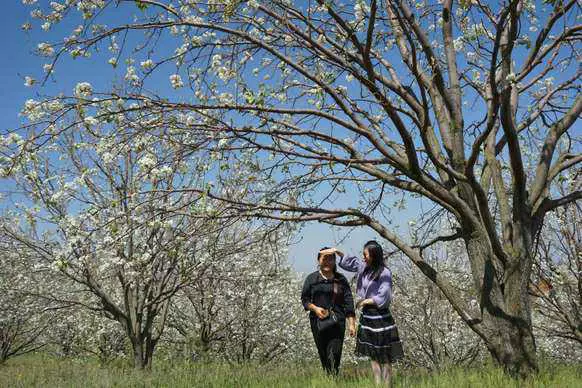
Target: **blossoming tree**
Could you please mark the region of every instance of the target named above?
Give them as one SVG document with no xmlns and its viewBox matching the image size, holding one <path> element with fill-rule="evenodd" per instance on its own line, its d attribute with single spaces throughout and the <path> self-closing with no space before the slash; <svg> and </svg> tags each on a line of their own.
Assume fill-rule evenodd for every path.
<svg viewBox="0 0 582 388">
<path fill-rule="evenodd" d="M 567 359 L 582 359 L 582 232 L 578 226 L 582 222 L 580 205 L 576 203 L 571 203 L 557 211 L 549 217 L 543 230 L 545 236 L 538 242 L 538 251 L 539 259 L 536 264 L 534 273 L 538 279 L 531 291 L 534 299 L 534 309 L 538 313 L 534 325 L 544 339 L 540 342 L 547 352 L 556 357 Z"/>
<path fill-rule="evenodd" d="M 86 58 L 106 45 L 111 53 L 107 66 L 121 67 L 129 89 L 103 92 L 94 98 L 63 97 L 57 107 L 46 101 L 29 101 L 25 112 L 34 123 L 24 139 L 13 138 L 3 170 L 10 174 L 14 161 L 31 155 L 49 138 L 65 136 L 66 131 L 51 132 L 51 128 L 74 106 L 96 111 L 82 120 L 88 125 L 115 119 L 125 108 L 164 121 L 174 129 L 165 134 L 185 153 L 195 145 L 184 138 L 199 132 L 212 141 L 211 154 L 229 178 L 273 183 L 246 190 L 239 187 L 192 188 L 190 192 L 227 201 L 238 213 L 287 220 L 317 220 L 333 225 L 368 226 L 404 253 L 441 291 L 465 323 L 482 338 L 494 358 L 512 374 L 526 375 L 537 368 L 528 287 L 534 260 L 534 243 L 546 214 L 582 196 L 579 179 L 563 197 L 552 189 L 555 180 L 580 164 L 579 139 L 572 132 L 582 109 L 576 46 L 580 41 L 579 8 L 577 1 L 454 1 L 358 0 L 350 4 L 319 0 L 312 2 L 219 0 L 200 3 L 187 0 L 143 0 L 137 1 L 72 0 L 42 4 L 35 4 L 32 14 L 48 32 L 62 20 L 83 19 L 71 34 L 38 45 L 38 54 L 48 58 L 44 78 L 56 76 L 55 70 L 66 55 Z M 462 240 L 479 300 L 474 308 L 453 286 L 448 278 L 423 258 L 423 248 L 436 241 Z M 450 217 L 451 228 L 438 230 L 425 225 L 419 241 L 407 241 L 392 224 L 388 212 L 394 192 L 404 193 Z M 178 92 L 152 93 L 165 81 Z M 148 132 L 148 127 L 130 128 L 122 129 L 129 135 Z M 122 6 L 133 17 L 123 20 L 115 18 Z M 124 108 L 112 106 L 110 102 L 123 100 Z M 248 167 L 229 169 L 228 162 Z"/>
<path fill-rule="evenodd" d="M 204 269 L 204 273 L 182 290 L 172 304 L 169 327 L 173 328 L 176 334 L 172 336 L 188 347 L 189 357 L 216 357 L 236 362 L 255 360 L 266 362 L 287 358 L 300 359 L 307 352 L 301 352 L 310 336 L 308 320 L 298 299 L 300 293 L 301 281 L 286 264 L 286 233 L 279 237 L 265 241 L 259 233 L 249 234 L 239 225 L 225 230 L 217 236 L 211 255 L 213 259 Z"/>
<path fill-rule="evenodd" d="M 471 365 L 482 360 L 486 350 L 482 340 L 464 324 L 458 315 L 446 301 L 444 296 L 435 284 L 414 269 L 412 264 L 404 256 L 390 259 L 390 265 L 394 275 L 394 301 L 391 305 L 406 349 L 405 360 L 408 364 L 433 370 L 441 370 L 453 365 Z M 425 253 L 426 258 L 440 273 L 444 273 L 453 283 L 457 291 L 474 304 L 478 303 L 470 273 L 468 262 L 464 254 L 461 241 L 438 244 L 430 248 L 430 252 Z"/>
<path fill-rule="evenodd" d="M 46 279 L 46 273 L 35 267 L 32 271 L 30 267 L 34 262 L 34 252 L 22 244 L 17 244 L 0 232 L 0 365 L 10 358 L 38 350 L 50 342 L 48 331 L 58 319 L 60 310 L 67 306 L 57 302 L 49 300 L 44 296 L 48 288 L 58 288 L 58 283 Z"/>
<path fill-rule="evenodd" d="M 156 135 L 150 130 L 141 137 L 122 135 L 114 125 L 155 125 L 151 120 L 146 122 L 128 114 L 109 127 L 89 117 L 80 106 L 76 111 L 82 122 L 27 158 L 22 158 L 14 168 L 15 185 L 24 193 L 11 211 L 14 222 L 3 222 L 3 230 L 9 238 L 25 246 L 39 258 L 36 267 L 55 270 L 70 286 L 62 292 L 47 293 L 46 298 L 73 305 L 82 306 L 120 323 L 131 344 L 136 367 L 147 368 L 151 366 L 154 349 L 164 329 L 171 297 L 196 275 L 197 270 L 206 257 L 203 249 L 205 238 L 214 231 L 199 215 L 207 206 L 187 193 L 175 192 L 185 185 L 189 187 L 199 176 L 186 170 L 185 163 L 193 164 L 200 155 L 169 156 L 175 151 L 156 136 L 164 136 L 164 127 Z M 80 83 L 74 93 L 80 98 L 89 97 L 92 91 L 88 83 Z M 56 99 L 51 104 L 60 105 Z M 54 131 L 63 129 L 55 126 Z"/>
</svg>

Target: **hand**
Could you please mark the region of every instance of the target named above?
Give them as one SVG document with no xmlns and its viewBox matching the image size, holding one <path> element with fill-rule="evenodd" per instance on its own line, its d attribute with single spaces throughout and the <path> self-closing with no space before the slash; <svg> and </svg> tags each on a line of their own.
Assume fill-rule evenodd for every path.
<svg viewBox="0 0 582 388">
<path fill-rule="evenodd" d="M 355 337 L 356 335 L 356 327 L 355 322 L 350 322 L 349 327 L 349 333 L 350 337 Z"/>
<path fill-rule="evenodd" d="M 325 319 L 329 315 L 329 311 L 326 309 L 319 307 L 316 306 L 313 310 L 316 315 L 319 319 Z"/>
<path fill-rule="evenodd" d="M 370 304 L 370 300 L 368 299 L 360 299 L 356 304 L 356 308 L 359 309 L 363 308 L 365 306 Z"/>
<path fill-rule="evenodd" d="M 330 248 L 320 251 L 320 254 L 325 255 L 337 254 L 338 256 L 343 257 L 344 255 L 342 252 L 337 249 L 338 248 L 332 247 L 334 248 Z"/>
</svg>

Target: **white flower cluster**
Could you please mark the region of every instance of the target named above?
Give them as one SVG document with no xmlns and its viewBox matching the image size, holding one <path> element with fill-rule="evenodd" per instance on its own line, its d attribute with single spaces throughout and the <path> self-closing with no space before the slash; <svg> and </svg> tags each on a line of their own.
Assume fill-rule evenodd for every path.
<svg viewBox="0 0 582 388">
<path fill-rule="evenodd" d="M 140 64 L 140 65 L 143 69 L 147 71 L 152 69 L 154 65 L 154 62 L 150 59 L 145 60 L 147 61 L 142 61 Z"/>
<path fill-rule="evenodd" d="M 29 87 L 33 86 L 36 82 L 37 81 L 33 78 L 29 76 L 25 76 L 25 80 L 24 85 L 28 87 Z"/>
<path fill-rule="evenodd" d="M 218 97 L 219 102 L 222 104 L 233 104 L 234 102 L 234 98 L 232 94 L 230 93 L 221 93 Z"/>
<path fill-rule="evenodd" d="M 212 57 L 211 63 L 211 67 L 216 75 L 223 81 L 227 82 L 236 76 L 236 74 L 233 70 L 228 67 L 228 63 L 224 63 L 222 56 L 219 54 L 217 54 Z"/>
<path fill-rule="evenodd" d="M 50 3 L 51 8 L 56 12 L 60 13 L 61 12 L 65 11 L 66 7 L 65 5 L 64 5 L 54 1 Z"/>
<path fill-rule="evenodd" d="M 362 0 L 358 0 L 354 6 L 354 12 L 355 22 L 360 23 L 365 17 L 369 12 L 370 10 L 369 6 Z"/>
<path fill-rule="evenodd" d="M 99 124 L 99 120 L 92 116 L 88 116 L 84 118 L 84 123 L 88 126 L 95 126 Z"/>
<path fill-rule="evenodd" d="M 62 104 L 57 100 L 51 100 L 42 102 L 31 99 L 28 99 L 25 103 L 23 108 L 20 114 L 28 118 L 31 122 L 37 121 L 45 117 L 49 114 L 57 111 L 62 108 Z"/>
<path fill-rule="evenodd" d="M 145 155 L 139 159 L 138 164 L 141 169 L 145 171 L 148 171 L 155 167 L 158 163 L 154 155 L 150 154 Z"/>
<path fill-rule="evenodd" d="M 93 91 L 92 86 L 90 83 L 86 82 L 81 82 L 76 85 L 74 92 L 75 96 L 81 98 L 86 98 L 92 95 Z"/>
<path fill-rule="evenodd" d="M 77 9 L 82 13 L 82 17 L 87 20 L 93 16 L 95 11 L 104 7 L 105 5 L 105 0 L 82 0 L 77 2 Z"/>
<path fill-rule="evenodd" d="M 137 74 L 134 66 L 128 66 L 126 72 L 124 79 L 136 87 L 139 83 L 139 78 Z"/>
<path fill-rule="evenodd" d="M 169 76 L 169 77 L 171 85 L 175 90 L 184 86 L 184 84 L 180 75 L 178 74 L 173 74 Z"/>
<path fill-rule="evenodd" d="M 465 45 L 463 37 L 459 37 L 453 40 L 453 42 L 454 50 L 458 52 L 458 51 L 462 51 L 464 49 Z"/>
<path fill-rule="evenodd" d="M 54 48 L 49 43 L 43 42 L 44 43 L 39 43 L 37 47 L 38 49 L 39 54 L 46 57 L 50 57 L 54 55 Z"/>
</svg>

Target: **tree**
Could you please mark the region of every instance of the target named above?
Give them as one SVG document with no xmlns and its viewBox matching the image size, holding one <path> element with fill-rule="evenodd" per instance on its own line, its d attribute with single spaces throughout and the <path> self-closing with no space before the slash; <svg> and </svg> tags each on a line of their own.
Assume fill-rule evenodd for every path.
<svg viewBox="0 0 582 388">
<path fill-rule="evenodd" d="M 2 235 L 0 239 L 0 365 L 12 357 L 33 352 L 45 346 L 49 341 L 48 331 L 61 315 L 59 313 L 64 306 L 47 300 L 39 295 L 43 293 L 45 285 L 58 286 L 55 282 L 48 281 L 44 282 L 46 273 L 38 269 L 29 270 L 32 265 L 34 269 L 34 257 L 28 248 L 20 244 L 16 244 Z"/>
<path fill-rule="evenodd" d="M 61 357 L 78 357 L 95 356 L 102 366 L 120 357 L 125 358 L 131 354 L 130 342 L 120 323 L 105 316 L 82 306 L 75 305 L 63 311 L 46 331 L 45 335 L 51 345 L 48 349 L 54 349 L 54 355 Z M 70 286 L 68 282 L 64 284 Z"/>
<path fill-rule="evenodd" d="M 290 358 L 296 355 L 293 347 L 311 336 L 308 330 L 308 321 L 298 300 L 300 292 L 300 281 L 286 264 L 286 253 L 287 237 L 281 236 L 270 242 L 261 240 L 251 234 L 240 233 L 239 227 L 231 230 L 223 230 L 217 238 L 210 263 L 201 275 L 181 291 L 180 297 L 174 300 L 170 326 L 175 328 L 185 342 L 193 343 L 193 356 L 215 356 L 233 362 L 244 362 L 255 360 L 265 363 L 285 357 Z M 224 245 L 229 248 L 225 253 Z"/>
<path fill-rule="evenodd" d="M 486 350 L 480 338 L 467 327 L 447 302 L 436 285 L 413 268 L 412 264 L 403 257 L 390 258 L 390 266 L 394 274 L 394 300 L 391 306 L 406 350 L 405 362 L 411 365 L 432 370 L 441 370 L 453 365 L 470 365 L 482 360 Z M 424 256 L 441 273 L 445 273 L 452 281 L 458 291 L 462 293 L 463 297 L 477 302 L 476 295 L 472 283 L 467 259 L 463 256 L 461 242 L 452 242 L 433 247 Z"/>
<path fill-rule="evenodd" d="M 173 191 L 185 184 L 189 185 L 199 176 L 195 173 L 183 173 L 185 161 L 192 156 L 167 161 L 172 148 L 161 144 L 151 131 L 141 137 L 122 135 L 103 126 L 92 125 L 90 118 L 80 106 L 75 113 L 83 118 L 83 124 L 68 131 L 66 135 L 28 158 L 20 160 L 15 170 L 15 184 L 23 194 L 22 202 L 11 209 L 11 222 L 3 223 L 3 231 L 11 240 L 25 247 L 37 257 L 37 268 L 55 271 L 70 286 L 61 293 L 47 288 L 45 298 L 71 305 L 81 306 L 119 322 L 131 344 L 135 368 L 150 368 L 155 347 L 164 330 L 171 298 L 196 275 L 196 270 L 206 257 L 203 251 L 204 239 L 214 231 L 202 218 L 197 218 L 199 201 L 192 201 L 188 193 L 177 194 Z M 87 96 L 91 94 L 90 84 L 77 86 L 77 93 Z M 125 117 L 128 125 L 145 125 L 142 121 L 131 122 L 129 114 Z M 189 208 L 188 213 L 180 215 L 179 210 Z M 158 134 L 163 136 L 163 127 Z"/>
<path fill-rule="evenodd" d="M 542 231 L 543 237 L 539 239 L 538 246 L 539 259 L 535 267 L 534 275 L 538 278 L 531 292 L 534 296 L 534 305 L 535 315 L 534 326 L 540 333 L 539 337 L 543 347 L 553 355 L 571 359 L 579 359 L 582 355 L 582 236 L 578 226 L 581 222 L 579 203 L 572 203 L 555 212 L 547 221 Z M 553 351 L 556 347 L 559 351 Z"/>
<path fill-rule="evenodd" d="M 9 145 L 4 170 L 9 175 L 13 162 L 35 150 L 45 139 L 63 135 L 46 131 L 73 106 L 97 107 L 119 99 L 132 104 L 132 111 L 167 122 L 175 128 L 168 136 L 179 138 L 192 133 L 204 133 L 213 141 L 212 154 L 233 178 L 268 183 L 249 190 L 233 186 L 192 188 L 192 192 L 227 201 L 238 214 L 296 221 L 317 220 L 332 225 L 367 226 L 404 253 L 438 287 L 465 323 L 482 338 L 491 354 L 511 374 L 524 376 L 537 369 L 528 286 L 532 271 L 535 241 L 546 214 L 582 196 L 579 182 L 564 196 L 556 195 L 552 185 L 564 173 L 580 165 L 579 140 L 571 132 L 582 109 L 576 43 L 580 41 L 579 8 L 575 0 L 537 4 L 527 0 L 504 1 L 492 6 L 480 0 L 455 2 L 361 1 L 345 4 L 317 0 L 314 4 L 294 3 L 285 0 L 217 1 L 204 5 L 184 0 L 176 2 L 146 0 L 122 2 L 77 0 L 33 10 L 32 15 L 50 26 L 62 20 L 74 20 L 79 10 L 85 22 L 63 41 L 38 44 L 38 54 L 53 58 L 44 68 L 49 78 L 64 55 L 88 56 L 106 41 L 113 56 L 107 62 L 116 67 L 126 59 L 125 79 L 131 88 L 128 93 L 106 92 L 96 99 L 62 98 L 63 107 L 49 107 L 45 102 L 29 101 L 24 112 L 32 122 L 25 140 Z M 386 215 L 389 193 L 402 192 L 424 201 L 450 217 L 449 233 L 425 228 L 422 241 L 408 241 L 396 231 Z M 464 243 L 479 301 L 476 308 L 471 307 L 444 276 L 426 261 L 421 248 L 435 241 L 459 239 Z M 194 95 L 167 92 L 162 98 L 147 89 L 169 76 L 170 85 L 179 92 L 188 86 Z M 135 13 L 133 19 L 112 24 L 106 16 L 119 10 L 113 6 L 128 4 Z M 126 108 L 102 110 L 91 117 L 94 121 L 112 120 Z M 336 201 L 346 190 L 359 196 L 358 204 Z M 240 159 L 247 168 L 228 170 L 227 162 Z M 177 142 L 186 153 L 192 144 Z"/>
</svg>

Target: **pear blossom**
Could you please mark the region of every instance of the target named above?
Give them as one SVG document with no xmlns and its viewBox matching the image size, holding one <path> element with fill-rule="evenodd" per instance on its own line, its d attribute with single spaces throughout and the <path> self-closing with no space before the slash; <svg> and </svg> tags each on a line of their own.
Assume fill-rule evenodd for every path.
<svg viewBox="0 0 582 388">
<path fill-rule="evenodd" d="M 175 89 L 176 89 L 180 88 L 184 86 L 184 84 L 179 74 L 173 74 L 168 78 L 170 78 L 170 82 L 172 87 Z"/>
<path fill-rule="evenodd" d="M 131 65 L 127 67 L 126 72 L 124 79 L 129 82 L 131 83 L 129 84 L 135 85 L 139 84 L 139 78 L 136 72 L 135 67 Z"/>
<path fill-rule="evenodd" d="M 459 37 L 455 39 L 454 38 L 453 43 L 455 51 L 462 51 L 464 48 L 465 47 L 464 40 L 462 37 Z"/>
<path fill-rule="evenodd" d="M 94 126 L 99 124 L 99 120 L 98 120 L 92 116 L 88 116 L 84 118 L 84 123 L 89 126 Z"/>
<path fill-rule="evenodd" d="M 92 86 L 90 83 L 86 82 L 81 82 L 76 85 L 75 90 L 74 92 L 75 96 L 79 97 L 86 98 L 92 95 L 93 91 Z"/>
<path fill-rule="evenodd" d="M 151 59 L 147 59 L 149 60 L 143 61 L 140 64 L 140 65 L 144 70 L 148 70 L 152 69 L 154 64 L 152 60 Z"/>
<path fill-rule="evenodd" d="M 37 47 L 39 52 L 41 55 L 46 57 L 50 57 L 54 55 L 54 48 L 49 43 L 43 42 L 45 43 L 39 43 Z"/>
<path fill-rule="evenodd" d="M 25 76 L 25 80 L 24 85 L 28 87 L 29 87 L 33 86 L 36 82 L 37 81 L 33 78 L 29 76 Z"/>
</svg>

